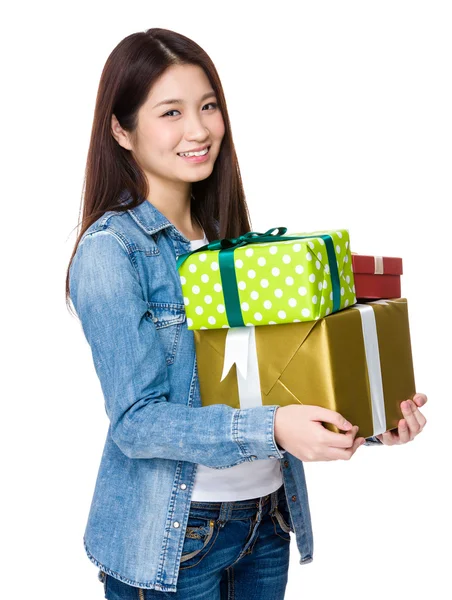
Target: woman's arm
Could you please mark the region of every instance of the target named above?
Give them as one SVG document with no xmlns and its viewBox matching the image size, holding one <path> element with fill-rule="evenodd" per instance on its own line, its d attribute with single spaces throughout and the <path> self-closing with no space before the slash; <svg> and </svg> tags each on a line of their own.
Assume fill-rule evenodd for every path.
<svg viewBox="0 0 452 600">
<path fill-rule="evenodd" d="M 274 421 L 277 405 L 238 409 L 222 404 L 217 404 L 195 408 L 169 402 L 170 388 L 165 354 L 154 323 L 148 316 L 148 307 L 143 295 L 138 273 L 122 240 L 111 230 L 102 230 L 86 235 L 79 245 L 70 268 L 70 295 L 92 353 L 95 369 L 100 381 L 105 401 L 105 408 L 110 421 L 112 438 L 124 454 L 131 458 L 151 458 L 155 457 L 193 462 L 216 468 L 230 467 L 248 460 L 284 457 L 274 440 Z"/>
</svg>

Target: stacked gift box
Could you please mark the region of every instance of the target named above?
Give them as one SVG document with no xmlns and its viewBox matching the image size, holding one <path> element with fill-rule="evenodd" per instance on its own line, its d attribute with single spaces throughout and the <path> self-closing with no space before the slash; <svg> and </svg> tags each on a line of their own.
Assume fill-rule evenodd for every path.
<svg viewBox="0 0 452 600">
<path fill-rule="evenodd" d="M 263 233 L 250 232 L 236 238 L 217 240 L 179 257 L 177 263 L 183 292 L 188 328 L 194 332 L 202 404 L 222 403 L 241 408 L 263 405 L 313 404 L 338 411 L 353 424 L 359 425 L 359 436 L 368 437 L 396 428 L 401 417 L 400 402 L 413 396 L 415 392 L 407 303 L 400 295 L 401 260 L 351 254 L 348 230 L 322 231 L 311 233 L 287 233 L 287 228 L 279 227 Z M 333 424 L 324 423 L 332 431 L 339 431 Z"/>
<path fill-rule="evenodd" d="M 398 257 L 391 257 L 360 255 L 352 253 L 352 263 L 353 267 L 357 298 L 363 301 L 367 301 L 372 299 L 397 298 L 401 297 L 401 289 L 402 259 Z"/>
</svg>

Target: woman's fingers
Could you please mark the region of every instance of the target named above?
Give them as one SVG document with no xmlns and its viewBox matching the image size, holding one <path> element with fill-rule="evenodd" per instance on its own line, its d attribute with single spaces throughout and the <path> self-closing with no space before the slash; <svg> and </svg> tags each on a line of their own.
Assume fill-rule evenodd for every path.
<svg viewBox="0 0 452 600">
<path fill-rule="evenodd" d="M 384 444 L 389 446 L 399 444 L 400 442 L 399 435 L 390 430 L 381 434 L 381 438 L 377 436 Z"/>
<path fill-rule="evenodd" d="M 351 429 L 344 434 L 342 433 L 331 432 L 331 431 L 322 426 L 323 430 L 322 433 L 322 437 L 325 444 L 332 447 L 343 448 L 347 449 L 351 447 L 353 438 L 357 435 L 358 430 L 358 426 L 354 425 Z"/>
<path fill-rule="evenodd" d="M 399 422 L 398 427 L 398 436 L 399 440 L 398 443 L 401 444 L 406 443 L 411 440 L 410 439 L 410 430 L 405 419 L 401 419 Z"/>
<path fill-rule="evenodd" d="M 410 401 L 412 405 L 412 411 L 416 418 L 420 426 L 419 433 L 423 429 L 427 421 L 425 417 L 418 408 L 415 402 L 414 401 Z"/>
<path fill-rule="evenodd" d="M 403 444 L 413 440 L 423 429 L 427 421 L 425 417 L 418 408 L 426 404 L 427 400 L 427 395 L 420 393 L 416 393 L 411 400 L 403 401 L 400 405 L 404 418 L 399 421 L 397 430 L 391 430 L 383 433 L 376 436 L 384 445 L 392 445 Z M 355 439 L 353 444 L 345 437 L 340 438 L 337 434 L 328 431 L 328 435 L 331 446 L 341 447 L 345 448 L 350 447 L 352 456 L 360 444 L 356 445 L 357 439 Z M 352 430 L 346 433 L 352 438 L 357 435 L 357 429 L 355 425 Z"/>
<path fill-rule="evenodd" d="M 342 460 L 349 460 L 353 456 L 356 451 L 364 442 L 366 438 L 360 437 L 355 437 L 353 440 L 353 436 L 357 433 L 357 426 L 353 426 L 353 430 L 346 432 L 345 436 L 348 436 L 349 439 L 350 447 L 346 447 L 330 446 L 328 449 L 328 456 L 324 459 L 328 461 L 341 459 Z"/>
<path fill-rule="evenodd" d="M 413 398 L 413 400 L 418 407 L 420 407 L 424 405 L 427 401 L 428 399 L 426 395 L 421 393 L 416 393 Z"/>
<path fill-rule="evenodd" d="M 418 410 L 414 403 L 413 404 L 410 400 L 401 402 L 401 406 L 409 431 L 409 439 L 413 440 L 415 436 L 420 432 L 421 426 L 415 413 L 419 411 Z"/>
<path fill-rule="evenodd" d="M 417 409 L 426 403 L 428 399 L 426 395 L 421 393 L 416 393 L 411 400 L 404 401 L 400 404 L 402 412 L 405 418 L 401 419 L 398 424 L 398 429 L 385 432 L 376 436 L 380 441 L 386 445 L 390 445 L 403 444 L 413 440 L 423 429 L 427 421 L 424 415 Z"/>
</svg>

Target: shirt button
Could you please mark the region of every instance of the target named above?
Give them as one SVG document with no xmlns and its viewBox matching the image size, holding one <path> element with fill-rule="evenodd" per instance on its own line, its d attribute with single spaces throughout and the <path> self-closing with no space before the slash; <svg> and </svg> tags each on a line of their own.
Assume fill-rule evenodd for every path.
<svg viewBox="0 0 452 600">
<path fill-rule="evenodd" d="M 180 526 L 180 523 L 176 521 L 175 521 L 173 525 L 176 529 L 177 528 Z"/>
<path fill-rule="evenodd" d="M 284 466 L 287 467 L 289 466 L 289 463 L 286 459 L 284 462 Z"/>
<path fill-rule="evenodd" d="M 272 455 L 268 455 L 268 458 L 270 459 L 277 458 Z"/>
<path fill-rule="evenodd" d="M 180 488 L 184 490 L 185 490 L 187 486 L 186 487 L 186 483 L 185 485 L 184 483 L 180 485 Z"/>
<path fill-rule="evenodd" d="M 292 495 L 291 497 L 292 501 L 296 501 L 297 497 L 296 495 Z"/>
<path fill-rule="evenodd" d="M 158 318 L 157 317 L 153 317 L 152 320 L 153 322 L 157 322 L 158 320 Z"/>
<path fill-rule="evenodd" d="M 254 460 L 255 459 L 257 459 L 257 456 L 253 455 L 251 455 L 250 458 Z"/>
</svg>

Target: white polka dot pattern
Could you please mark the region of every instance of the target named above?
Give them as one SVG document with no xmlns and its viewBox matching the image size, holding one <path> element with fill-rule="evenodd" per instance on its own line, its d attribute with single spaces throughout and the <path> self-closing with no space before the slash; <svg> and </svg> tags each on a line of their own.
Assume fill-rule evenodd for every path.
<svg viewBox="0 0 452 600">
<path fill-rule="evenodd" d="M 324 239 L 317 237 L 312 238 L 255 244 L 234 249 L 234 262 L 240 307 L 245 325 L 279 324 L 315 320 L 326 316 L 333 311 L 332 279 Z M 229 327 L 225 305 L 225 299 L 219 264 L 219 250 L 193 253 L 185 260 L 179 271 L 189 329 L 212 329 Z M 286 233 L 287 236 L 327 234 L 331 236 L 338 263 L 340 283 L 340 310 L 355 304 L 356 300 L 348 230 L 310 232 L 308 233 Z"/>
</svg>

